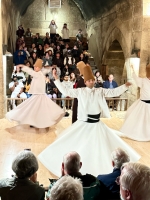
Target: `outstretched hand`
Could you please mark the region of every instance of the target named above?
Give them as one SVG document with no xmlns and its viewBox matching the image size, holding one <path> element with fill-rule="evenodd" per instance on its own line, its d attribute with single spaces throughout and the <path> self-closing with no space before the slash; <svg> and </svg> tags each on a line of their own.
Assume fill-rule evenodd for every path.
<svg viewBox="0 0 150 200">
<path fill-rule="evenodd" d="M 132 85 L 132 83 L 128 82 L 125 83 L 126 87 L 128 87 Z"/>
</svg>

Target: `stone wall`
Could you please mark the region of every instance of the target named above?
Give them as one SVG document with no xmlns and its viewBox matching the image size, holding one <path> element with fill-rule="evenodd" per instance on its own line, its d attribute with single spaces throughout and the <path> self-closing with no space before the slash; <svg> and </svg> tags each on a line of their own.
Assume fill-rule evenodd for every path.
<svg viewBox="0 0 150 200">
<path fill-rule="evenodd" d="M 35 0 L 28 8 L 26 13 L 25 15 L 21 17 L 21 23 L 25 29 L 29 27 L 34 34 L 38 32 L 43 35 L 47 32 L 49 32 L 49 27 L 48 29 L 51 20 L 53 19 L 55 20 L 58 27 L 57 31 L 61 36 L 61 31 L 64 23 L 67 23 L 68 27 L 70 31 L 70 36 L 75 36 L 79 28 L 83 30 L 84 35 L 85 33 L 85 22 L 81 13 L 81 12 L 77 6 L 73 1 L 74 0 L 64 0 L 62 3 L 62 7 L 57 9 L 50 9 L 48 6 L 47 1 L 43 0 Z"/>
<path fill-rule="evenodd" d="M 106 61 L 106 56 L 109 49 L 114 40 L 117 40 L 120 44 L 123 51 L 124 57 L 124 59 L 129 58 L 133 47 L 137 49 L 141 49 L 142 24 L 142 0 L 130 0 L 126 1 L 124 0 L 120 0 L 120 3 L 116 4 L 110 11 L 106 13 L 102 16 L 98 18 L 92 18 L 87 24 L 87 31 L 89 39 L 89 51 L 91 52 L 95 59 L 95 60 L 98 67 L 99 69 L 101 65 L 101 63 L 107 64 L 109 63 L 105 63 Z M 124 66 L 123 62 L 120 67 L 122 68 L 118 77 L 120 76 L 120 79 L 125 72 L 123 72 Z M 116 68 L 115 70 L 115 62 L 114 65 L 114 76 L 117 71 L 118 74 L 118 69 Z M 119 84 L 122 81 L 118 79 Z M 97 52 L 97 54 L 94 53 Z"/>
</svg>

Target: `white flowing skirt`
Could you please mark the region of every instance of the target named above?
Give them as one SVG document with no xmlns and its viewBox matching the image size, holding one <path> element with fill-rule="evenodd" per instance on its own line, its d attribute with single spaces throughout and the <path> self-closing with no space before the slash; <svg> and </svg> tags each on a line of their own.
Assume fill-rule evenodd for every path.
<svg viewBox="0 0 150 200">
<path fill-rule="evenodd" d="M 150 104 L 140 101 L 142 100 L 139 100 L 135 101 L 129 109 L 128 109 L 126 114 L 124 123 L 121 129 L 121 132 L 123 132 L 123 135 L 134 140 L 141 141 L 150 141 Z"/>
<path fill-rule="evenodd" d="M 125 150 L 129 155 L 132 161 L 134 162 L 140 159 L 140 156 L 118 136 L 119 132 L 111 129 L 106 126 L 103 122 L 93 123 L 89 123 L 81 121 L 76 121 L 76 122 L 64 131 L 63 131 L 61 136 L 44 150 L 38 157 L 45 167 L 54 174 L 59 177 L 61 176 L 61 165 L 63 160 L 63 156 L 70 151 L 75 151 L 79 153 L 81 157 L 82 164 L 81 173 L 88 173 L 96 176 L 100 174 L 110 173 L 112 171 L 111 156 L 112 151 L 119 147 Z"/>
<path fill-rule="evenodd" d="M 49 98 L 48 98 L 46 94 L 36 94 L 38 95 L 33 95 L 29 98 L 23 102 L 18 106 L 17 107 L 6 114 L 6 118 L 9 120 L 17 121 L 20 124 L 28 124 L 34 126 L 38 128 L 44 128 L 49 127 L 57 123 L 61 120 L 64 115 L 64 111 L 54 102 Z"/>
</svg>

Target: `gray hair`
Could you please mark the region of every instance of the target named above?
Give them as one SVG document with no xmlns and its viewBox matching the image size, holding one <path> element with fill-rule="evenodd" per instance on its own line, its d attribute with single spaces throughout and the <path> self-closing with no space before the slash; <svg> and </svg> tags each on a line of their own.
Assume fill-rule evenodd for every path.
<svg viewBox="0 0 150 200">
<path fill-rule="evenodd" d="M 139 199 L 142 200 L 149 200 L 150 198 L 150 185 L 149 187 L 150 181 L 150 168 L 142 164 L 138 163 L 126 163 L 121 167 L 123 168 L 120 179 L 120 187 L 124 188 L 124 190 L 128 190 L 130 191 L 132 195 L 132 199 L 135 200 Z"/>
<path fill-rule="evenodd" d="M 83 200 L 83 189 L 82 184 L 79 179 L 71 177 L 71 176 L 66 175 L 61 178 L 53 185 L 52 190 L 51 188 L 50 200 Z"/>
<path fill-rule="evenodd" d="M 12 164 L 12 170 L 16 173 L 17 177 L 22 179 L 27 178 L 28 178 L 34 174 L 38 169 L 38 162 L 35 156 L 32 152 L 25 150 L 23 151 L 21 151 L 14 160 Z"/>
<path fill-rule="evenodd" d="M 70 152 L 64 155 L 63 161 L 64 165 L 64 169 L 66 170 L 68 174 L 72 173 L 77 172 L 80 170 L 80 156 L 77 152 L 73 151 Z"/>
<path fill-rule="evenodd" d="M 111 155 L 112 159 L 112 161 L 113 161 L 115 166 L 113 167 L 120 168 L 121 168 L 122 164 L 130 161 L 129 155 L 123 150 L 121 148 L 117 148 L 117 149 L 113 151 Z"/>
</svg>

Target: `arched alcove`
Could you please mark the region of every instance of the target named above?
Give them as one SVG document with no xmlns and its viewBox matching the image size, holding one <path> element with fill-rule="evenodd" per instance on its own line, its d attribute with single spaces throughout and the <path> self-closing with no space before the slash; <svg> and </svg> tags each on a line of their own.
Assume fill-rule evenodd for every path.
<svg viewBox="0 0 150 200">
<path fill-rule="evenodd" d="M 107 74 L 113 74 L 115 78 L 115 80 L 118 84 L 119 85 L 123 84 L 122 83 L 122 78 L 124 66 L 125 60 L 124 54 L 121 46 L 119 42 L 117 41 L 119 40 L 114 40 L 110 46 L 108 50 L 108 51 L 105 52 L 104 58 L 103 60 L 104 62 L 107 66 Z"/>
</svg>

